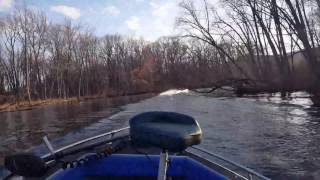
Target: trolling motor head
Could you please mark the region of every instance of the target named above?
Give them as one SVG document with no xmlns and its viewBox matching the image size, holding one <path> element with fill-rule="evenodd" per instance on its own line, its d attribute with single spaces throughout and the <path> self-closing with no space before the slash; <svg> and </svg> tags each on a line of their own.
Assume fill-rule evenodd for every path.
<svg viewBox="0 0 320 180">
<path fill-rule="evenodd" d="M 201 142 L 202 134 L 201 128 L 196 120 L 190 116 L 173 112 L 167 112 L 155 111 L 153 112 L 147 112 L 137 115 L 130 119 L 129 123 L 130 125 L 130 134 L 132 142 L 136 145 L 152 145 L 158 147 L 162 149 L 162 153 L 160 155 L 158 174 L 158 180 L 166 180 L 166 173 L 168 165 L 168 151 L 175 152 L 179 152 L 184 150 L 190 146 L 198 144 Z"/>
<path fill-rule="evenodd" d="M 20 153 L 22 154 L 18 154 L 10 156 L 5 157 L 5 159 L 4 164 L 6 168 L 14 174 L 19 175 L 25 177 L 42 177 L 47 171 L 47 167 L 45 163 L 42 158 L 30 153 Z"/>
<path fill-rule="evenodd" d="M 161 148 L 169 151 L 170 152 L 180 152 L 191 146 L 195 145 L 200 144 L 202 137 L 202 131 L 197 121 L 193 117 L 183 114 L 172 112 L 151 111 L 153 112 L 145 112 L 137 115 L 130 119 L 129 123 L 130 125 L 130 134 L 132 142 L 136 145 L 141 146 L 147 146 L 149 145 Z"/>
</svg>

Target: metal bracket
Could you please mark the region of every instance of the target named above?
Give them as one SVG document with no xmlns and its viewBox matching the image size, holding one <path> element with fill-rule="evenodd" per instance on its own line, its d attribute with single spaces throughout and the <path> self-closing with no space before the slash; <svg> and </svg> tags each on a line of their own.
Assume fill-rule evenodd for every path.
<svg viewBox="0 0 320 180">
<path fill-rule="evenodd" d="M 49 150 L 52 155 L 56 154 L 55 153 L 54 149 L 47 136 L 45 136 L 44 135 L 43 140 L 45 143 L 45 144 Z"/>
<path fill-rule="evenodd" d="M 167 150 L 163 150 L 160 155 L 159 163 L 158 176 L 157 180 L 165 180 L 166 178 L 166 174 L 169 160 L 168 159 L 168 152 Z"/>
</svg>

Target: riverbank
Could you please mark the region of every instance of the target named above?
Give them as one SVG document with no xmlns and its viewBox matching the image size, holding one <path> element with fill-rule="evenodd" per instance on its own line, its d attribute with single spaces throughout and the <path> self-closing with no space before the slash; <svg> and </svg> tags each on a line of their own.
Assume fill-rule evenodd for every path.
<svg viewBox="0 0 320 180">
<path fill-rule="evenodd" d="M 126 94 L 122 94 L 102 96 L 97 95 L 93 96 L 86 96 L 78 98 L 77 97 L 63 98 L 57 98 L 43 99 L 45 100 L 40 99 L 36 100 L 32 100 L 31 102 L 27 101 L 21 101 L 13 103 L 8 103 L 0 104 L 0 113 L 2 112 L 6 112 L 21 111 L 30 110 L 35 108 L 49 105 L 64 104 L 76 104 L 85 101 L 93 100 L 98 99 L 123 97 L 128 96 L 133 96 L 147 94 L 157 94 L 157 92 L 140 92 L 142 93 Z"/>
<path fill-rule="evenodd" d="M 79 100 L 76 98 L 59 99 L 57 98 L 58 99 L 54 99 L 36 100 L 32 100 L 31 102 L 27 101 L 22 101 L 14 103 L 9 103 L 1 104 L 0 107 L 0 112 L 6 112 L 17 111 L 30 110 L 36 107 L 41 106 L 58 104 L 67 103 L 79 103 Z"/>
</svg>

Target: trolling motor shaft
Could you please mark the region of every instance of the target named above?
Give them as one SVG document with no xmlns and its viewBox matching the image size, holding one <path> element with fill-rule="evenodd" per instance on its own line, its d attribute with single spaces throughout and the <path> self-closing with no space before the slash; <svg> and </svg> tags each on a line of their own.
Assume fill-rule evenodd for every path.
<svg viewBox="0 0 320 180">
<path fill-rule="evenodd" d="M 166 150 L 162 150 L 161 154 L 160 155 L 159 164 L 158 175 L 157 180 L 165 180 L 166 178 L 166 174 L 169 160 L 168 157 L 168 151 Z"/>
</svg>

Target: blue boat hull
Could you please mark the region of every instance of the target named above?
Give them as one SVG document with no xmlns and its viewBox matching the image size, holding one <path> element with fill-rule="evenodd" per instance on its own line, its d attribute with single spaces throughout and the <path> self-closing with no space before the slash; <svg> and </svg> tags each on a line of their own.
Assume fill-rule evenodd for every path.
<svg viewBox="0 0 320 180">
<path fill-rule="evenodd" d="M 158 169 L 159 157 L 158 155 L 152 155 L 148 156 L 144 155 L 120 154 L 115 154 L 104 158 L 100 160 L 94 160 L 90 161 L 83 165 L 79 167 L 63 170 L 59 170 L 48 179 L 60 180 L 81 179 L 100 178 L 104 178 L 108 179 L 108 177 L 112 178 L 123 177 L 145 177 L 156 178 Z M 195 180 L 202 180 L 206 179 L 215 180 L 222 180 L 227 179 L 218 173 L 198 162 L 188 157 L 184 156 L 169 156 L 169 165 L 167 175 L 169 177 L 177 177 L 178 179 Z"/>
</svg>

